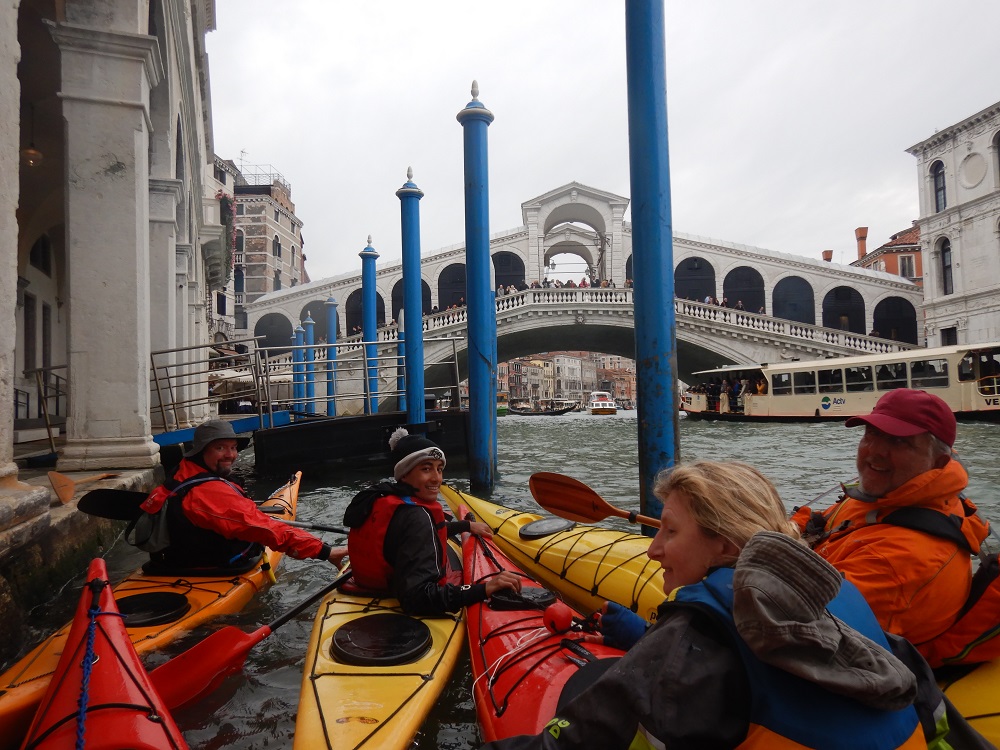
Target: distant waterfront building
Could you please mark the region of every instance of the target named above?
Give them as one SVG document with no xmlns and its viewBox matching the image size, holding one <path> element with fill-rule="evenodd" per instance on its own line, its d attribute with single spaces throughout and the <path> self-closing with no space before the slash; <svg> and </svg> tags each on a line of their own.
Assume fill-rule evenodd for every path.
<svg viewBox="0 0 1000 750">
<path fill-rule="evenodd" d="M 270 165 L 244 165 L 237 167 L 234 162 L 216 157 L 216 173 L 231 176 L 232 192 L 235 202 L 235 248 L 233 276 L 236 327 L 242 335 L 246 335 L 247 319 L 245 307 L 267 293 L 297 286 L 309 281 L 305 268 L 304 240 L 301 233 L 303 223 L 296 215 L 289 182 Z"/>
<path fill-rule="evenodd" d="M 896 274 L 921 286 L 923 278 L 921 250 L 920 245 L 920 227 L 915 221 L 912 227 L 891 235 L 889 241 L 869 253 L 866 249 L 868 227 L 859 227 L 855 231 L 858 248 L 858 259 L 849 265 Z"/>
<path fill-rule="evenodd" d="M 918 161 L 920 219 L 919 228 L 924 274 L 924 321 L 928 346 L 973 343 L 1000 339 L 1000 137 L 1000 106 L 998 102 L 907 149 Z"/>
</svg>

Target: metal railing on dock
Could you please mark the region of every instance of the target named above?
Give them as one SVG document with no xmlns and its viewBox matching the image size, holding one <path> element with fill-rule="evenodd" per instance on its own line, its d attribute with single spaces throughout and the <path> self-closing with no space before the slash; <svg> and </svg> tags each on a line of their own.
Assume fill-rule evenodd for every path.
<svg viewBox="0 0 1000 750">
<path fill-rule="evenodd" d="M 236 417 L 256 415 L 261 425 L 275 425 L 275 414 L 286 411 L 298 417 L 343 416 L 405 409 L 405 364 L 394 336 L 375 343 L 376 355 L 371 357 L 369 343 L 355 339 L 333 344 L 262 346 L 263 336 L 152 352 L 150 377 L 151 415 L 155 431 L 186 430 L 215 413 Z M 459 379 L 458 336 L 431 338 L 426 341 L 451 343 L 451 358 L 428 365 L 428 369 L 446 367 L 449 374 L 436 380 L 448 384 L 426 388 L 428 398 L 459 404 Z"/>
</svg>

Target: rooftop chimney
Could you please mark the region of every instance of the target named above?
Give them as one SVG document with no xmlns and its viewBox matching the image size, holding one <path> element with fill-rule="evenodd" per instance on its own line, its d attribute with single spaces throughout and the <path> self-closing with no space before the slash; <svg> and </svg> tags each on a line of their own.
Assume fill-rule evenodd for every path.
<svg viewBox="0 0 1000 750">
<path fill-rule="evenodd" d="M 868 227 L 859 227 L 855 230 L 858 252 L 858 260 L 862 259 L 867 253 L 866 246 L 866 242 L 868 231 Z"/>
<path fill-rule="evenodd" d="M 833 254 L 833 250 L 822 250 L 822 257 L 823 261 L 828 262 L 832 261 Z"/>
</svg>

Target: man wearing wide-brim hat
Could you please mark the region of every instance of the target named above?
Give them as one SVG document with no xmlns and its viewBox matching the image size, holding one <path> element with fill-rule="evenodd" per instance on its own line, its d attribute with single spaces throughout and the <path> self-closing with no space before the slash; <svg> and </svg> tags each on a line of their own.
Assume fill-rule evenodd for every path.
<svg viewBox="0 0 1000 750">
<path fill-rule="evenodd" d="M 822 513 L 801 507 L 794 516 L 815 550 L 843 573 L 863 594 L 885 630 L 910 640 L 933 666 L 939 666 L 935 641 L 946 636 L 970 594 L 972 571 L 970 554 L 977 554 L 990 529 L 964 494 L 969 475 L 952 454 L 957 432 L 955 415 L 945 401 L 927 391 L 899 388 L 883 394 L 870 414 L 847 419 L 846 427 L 865 426 L 857 451 L 858 484 L 845 486 L 842 500 Z"/>
<path fill-rule="evenodd" d="M 178 467 L 162 487 L 169 493 L 166 508 L 170 542 L 167 548 L 151 554 L 150 572 L 187 570 L 194 571 L 210 569 L 233 570 L 244 569 L 255 564 L 265 546 L 300 559 L 314 558 L 338 563 L 347 550 L 334 548 L 306 531 L 284 524 L 260 511 L 242 487 L 228 479 L 238 455 L 238 438 L 229 422 L 214 418 L 195 428 L 191 449 L 186 450 Z"/>
</svg>

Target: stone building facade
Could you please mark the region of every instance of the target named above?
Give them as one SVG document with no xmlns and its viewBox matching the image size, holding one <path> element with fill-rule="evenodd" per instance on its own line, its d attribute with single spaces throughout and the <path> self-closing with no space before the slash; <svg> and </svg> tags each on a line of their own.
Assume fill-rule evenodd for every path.
<svg viewBox="0 0 1000 750">
<path fill-rule="evenodd" d="M 920 210 L 919 228 L 924 277 L 924 324 L 928 346 L 975 343 L 1000 340 L 1000 106 L 998 102 L 907 149 L 917 160 Z"/>
<path fill-rule="evenodd" d="M 43 400 L 64 422 L 65 446 L 59 449 L 58 471 L 119 469 L 154 470 L 159 464 L 159 448 L 151 436 L 150 352 L 207 343 L 226 325 L 211 309 L 215 293 L 229 284 L 231 250 L 210 157 L 213 151 L 205 35 L 215 27 L 215 0 L 16 0 L 0 7 L 0 214 L 0 257 L 7 270 L 0 274 L 0 494 L 0 558 L 48 533 L 59 506 L 50 508 L 49 490 L 20 483 L 13 450 L 15 418 L 38 417 L 42 407 L 31 370 L 42 368 L 46 379 L 61 382 L 62 396 Z M 202 420 L 204 413 L 186 413 L 188 424 Z"/>
<path fill-rule="evenodd" d="M 247 316 L 245 307 L 267 293 L 297 286 L 309 280 L 305 268 L 304 241 L 302 235 L 302 222 L 296 215 L 289 182 L 272 167 L 255 165 L 238 167 L 230 160 L 216 166 L 232 176 L 235 205 L 234 228 L 235 233 L 234 292 L 236 330 L 241 337 L 247 335 Z"/>
</svg>

